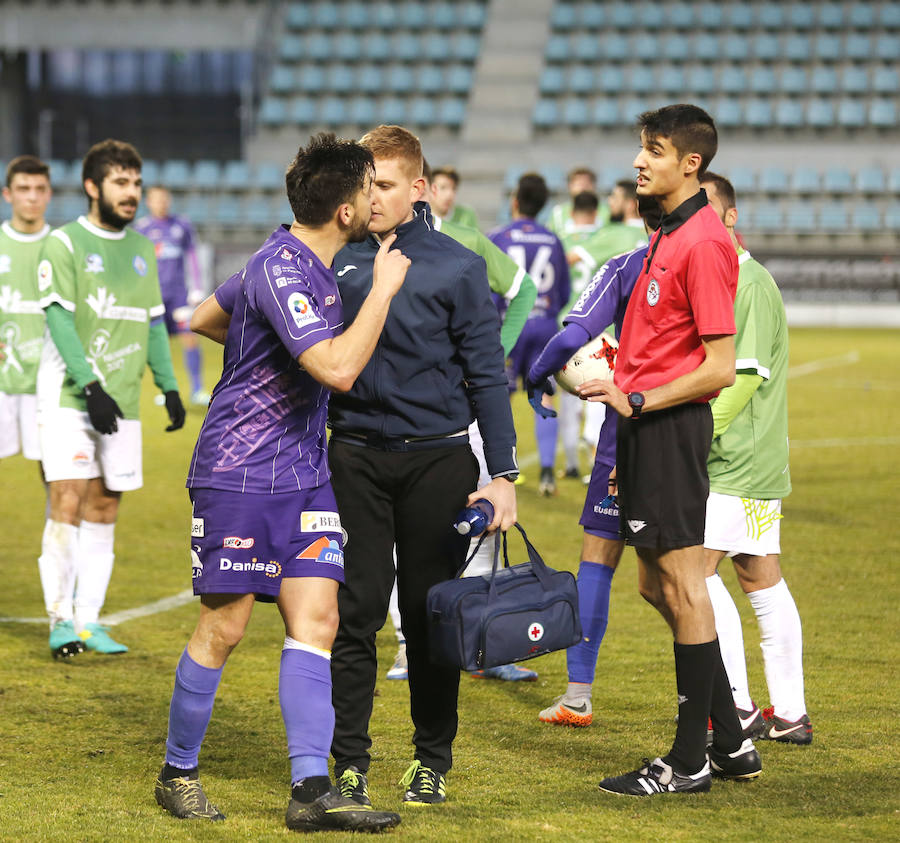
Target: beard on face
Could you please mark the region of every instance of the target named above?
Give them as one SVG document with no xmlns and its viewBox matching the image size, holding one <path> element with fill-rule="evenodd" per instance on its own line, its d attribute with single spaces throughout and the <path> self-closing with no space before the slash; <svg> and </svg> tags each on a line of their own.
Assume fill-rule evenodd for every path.
<svg viewBox="0 0 900 843">
<path fill-rule="evenodd" d="M 355 219 L 348 229 L 348 242 L 353 243 L 357 243 L 365 241 L 369 233 L 368 225 L 370 220 Z"/>
<path fill-rule="evenodd" d="M 98 215 L 101 223 L 117 230 L 121 230 L 132 221 L 133 217 L 122 217 L 117 213 L 113 204 L 107 200 L 101 187 L 98 199 Z M 136 209 L 136 203 L 132 206 Z"/>
<path fill-rule="evenodd" d="M 624 212 L 619 212 L 617 213 L 611 213 L 609 218 L 610 222 L 616 223 L 620 223 L 624 222 L 625 218 Z"/>
</svg>

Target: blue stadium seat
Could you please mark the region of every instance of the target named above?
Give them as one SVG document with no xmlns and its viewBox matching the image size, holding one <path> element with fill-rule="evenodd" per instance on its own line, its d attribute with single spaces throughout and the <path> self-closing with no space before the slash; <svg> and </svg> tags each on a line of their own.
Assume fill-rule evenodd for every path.
<svg viewBox="0 0 900 843">
<path fill-rule="evenodd" d="M 293 62 L 301 60 L 305 54 L 303 37 L 298 36 L 288 35 L 281 39 L 279 50 L 279 55 L 282 60 L 289 62 Z"/>
<path fill-rule="evenodd" d="M 647 94 L 656 90 L 656 80 L 652 66 L 645 64 L 637 64 L 632 67 L 628 76 L 628 84 L 626 90 L 640 94 Z"/>
<path fill-rule="evenodd" d="M 810 233 L 816 231 L 816 224 L 814 208 L 810 203 L 804 202 L 799 203 L 794 203 L 788 207 L 786 218 L 786 229 L 799 233 Z"/>
<path fill-rule="evenodd" d="M 426 97 L 416 97 L 410 102 L 409 106 L 407 119 L 414 127 L 421 128 L 429 128 L 433 126 L 437 119 L 437 109 L 434 98 Z"/>
<path fill-rule="evenodd" d="M 845 67 L 840 75 L 841 87 L 841 91 L 848 93 L 867 93 L 870 87 L 867 68 L 863 66 L 850 65 Z"/>
<path fill-rule="evenodd" d="M 251 185 L 250 169 L 248 163 L 242 160 L 232 160 L 225 163 L 222 171 L 221 184 L 224 189 L 238 191 L 248 189 Z"/>
<path fill-rule="evenodd" d="M 452 127 L 458 127 L 462 125 L 465 119 L 466 107 L 466 101 L 462 98 L 445 98 L 440 101 L 438 109 L 438 121 L 440 124 Z"/>
<path fill-rule="evenodd" d="M 875 67 L 873 71 L 872 89 L 878 93 L 895 94 L 900 88 L 900 74 L 895 66 L 887 65 Z"/>
<path fill-rule="evenodd" d="M 437 29 L 446 30 L 454 29 L 457 25 L 457 8 L 454 4 L 446 2 L 439 2 L 432 5 L 430 18 L 431 26 Z"/>
<path fill-rule="evenodd" d="M 566 88 L 566 80 L 562 67 L 555 65 L 549 65 L 544 68 L 541 74 L 539 85 L 539 90 L 541 94 L 550 95 L 560 95 Z"/>
<path fill-rule="evenodd" d="M 610 22 L 608 11 L 601 3 L 581 3 L 578 8 L 578 28 L 593 30 L 597 30 L 605 28 Z"/>
<path fill-rule="evenodd" d="M 270 200 L 255 198 L 246 202 L 244 210 L 244 220 L 248 225 L 259 228 L 274 228 L 280 219 L 273 214 L 272 204 Z"/>
<path fill-rule="evenodd" d="M 726 36 L 724 40 L 720 45 L 720 54 L 722 59 L 737 62 L 746 62 L 750 49 L 750 42 L 747 36 L 736 32 Z M 742 8 L 734 5 L 733 9 Z"/>
<path fill-rule="evenodd" d="M 896 232 L 896 231 L 900 231 L 900 203 L 891 203 L 885 211 L 884 219 L 885 227 Z"/>
<path fill-rule="evenodd" d="M 703 65 L 693 65 L 688 68 L 686 83 L 687 90 L 697 94 L 705 95 L 710 94 L 715 90 L 715 77 L 714 73 L 710 67 Z"/>
<path fill-rule="evenodd" d="M 721 97 L 716 101 L 712 115 L 718 125 L 729 127 L 740 126 L 743 122 L 742 108 L 738 99 L 727 97 Z"/>
<path fill-rule="evenodd" d="M 597 89 L 601 92 L 611 94 L 616 94 L 624 92 L 626 88 L 625 81 L 625 75 L 623 69 L 616 65 L 602 65 L 598 67 L 596 75 Z"/>
<path fill-rule="evenodd" d="M 451 65 L 447 71 L 446 76 L 446 88 L 450 93 L 468 95 L 472 87 L 473 73 L 471 67 L 464 65 Z"/>
<path fill-rule="evenodd" d="M 544 178 L 551 193 L 565 189 L 566 183 L 566 175 L 563 168 L 556 165 L 549 164 L 541 168 L 541 174 Z"/>
<path fill-rule="evenodd" d="M 559 115 L 557 106 L 555 101 L 550 99 L 539 99 L 535 106 L 532 117 L 532 121 L 538 128 L 553 128 L 559 123 Z"/>
<path fill-rule="evenodd" d="M 596 60 L 599 57 L 606 61 L 619 61 L 627 59 L 629 56 L 628 40 L 620 34 L 608 32 L 602 37 L 597 45 L 597 50 L 596 55 L 588 57 L 592 60 Z"/>
<path fill-rule="evenodd" d="M 630 126 L 634 124 L 639 115 L 650 108 L 650 103 L 644 99 L 631 97 L 626 99 L 622 105 L 621 115 L 625 125 Z"/>
<path fill-rule="evenodd" d="M 699 5 L 696 9 L 695 17 L 696 25 L 705 29 L 712 30 L 718 30 L 724 26 L 724 14 L 722 4 L 707 2 Z"/>
<path fill-rule="evenodd" d="M 169 159 L 162 164 L 160 176 L 162 184 L 173 190 L 183 190 L 187 189 L 190 183 L 190 166 L 187 161 L 178 159 Z"/>
<path fill-rule="evenodd" d="M 477 59 L 480 51 L 480 41 L 477 35 L 466 33 L 459 33 L 454 36 L 452 46 L 452 54 L 453 58 L 459 61 L 470 62 L 474 63 Z"/>
<path fill-rule="evenodd" d="M 856 204 L 853 209 L 851 223 L 852 229 L 864 232 L 871 232 L 880 231 L 882 227 L 881 216 L 878 208 L 871 204 Z"/>
<path fill-rule="evenodd" d="M 806 118 L 807 124 L 815 128 L 832 128 L 835 124 L 835 109 L 832 101 L 824 99 L 813 99 L 807 103 Z"/>
<path fill-rule="evenodd" d="M 194 163 L 192 178 L 192 182 L 194 189 L 207 190 L 212 190 L 220 187 L 221 179 L 221 166 L 218 161 L 205 159 L 202 159 Z"/>
<path fill-rule="evenodd" d="M 422 56 L 429 61 L 438 62 L 444 62 L 450 59 L 451 53 L 451 44 L 445 34 L 434 32 L 423 36 L 422 51 Z"/>
<path fill-rule="evenodd" d="M 219 197 L 213 215 L 213 220 L 215 224 L 224 228 L 231 229 L 240 227 L 244 221 L 244 215 L 242 203 L 238 198 L 229 196 Z"/>
<path fill-rule="evenodd" d="M 777 37 L 772 33 L 759 33 L 752 38 L 752 51 L 755 58 L 761 61 L 774 61 L 780 58 L 781 51 Z"/>
<path fill-rule="evenodd" d="M 789 61 L 799 63 L 807 63 L 811 54 L 811 42 L 808 36 L 801 34 L 789 34 L 784 41 L 784 55 Z"/>
<path fill-rule="evenodd" d="M 820 4 L 818 10 L 818 21 L 820 26 L 825 29 L 837 30 L 843 28 L 844 24 L 844 17 L 842 4 L 833 2 Z"/>
<path fill-rule="evenodd" d="M 520 176 L 525 172 L 525 168 L 519 165 L 511 165 L 507 167 L 504 177 L 503 186 L 504 191 L 507 192 L 511 191 L 516 188 Z"/>
<path fill-rule="evenodd" d="M 486 18 L 486 9 L 484 4 L 479 2 L 468 2 L 462 8 L 461 13 L 458 14 L 458 21 L 464 28 L 475 31 L 479 31 L 483 29 Z"/>
<path fill-rule="evenodd" d="M 303 97 L 292 100 L 289 111 L 289 119 L 292 124 L 296 125 L 307 126 L 313 124 L 316 119 L 316 105 L 314 99 Z"/>
<path fill-rule="evenodd" d="M 293 68 L 288 66 L 279 64 L 274 67 L 270 79 L 270 88 L 273 93 L 280 94 L 290 94 L 295 88 L 296 82 Z"/>
<path fill-rule="evenodd" d="M 794 94 L 799 94 L 806 93 L 809 83 L 807 71 L 805 67 L 795 66 L 788 66 L 781 69 L 779 76 L 779 88 L 783 93 Z"/>
<path fill-rule="evenodd" d="M 289 29 L 304 30 L 311 24 L 312 18 L 312 8 L 309 4 L 301 2 L 294 2 L 289 4 L 285 16 L 285 21 Z"/>
<path fill-rule="evenodd" d="M 769 3 L 764 3 L 757 8 L 757 25 L 765 29 L 772 30 L 780 30 L 784 25 L 785 20 L 783 4 Z"/>
<path fill-rule="evenodd" d="M 893 167 L 889 172 L 887 181 L 888 191 L 895 194 L 900 194 L 900 167 Z"/>
<path fill-rule="evenodd" d="M 385 80 L 385 90 L 394 94 L 405 94 L 410 93 L 413 89 L 413 74 L 411 69 L 405 65 L 392 65 L 387 72 Z"/>
<path fill-rule="evenodd" d="M 775 90 L 776 84 L 774 70 L 769 66 L 758 66 L 752 70 L 750 78 L 750 91 L 757 94 L 770 94 Z"/>
<path fill-rule="evenodd" d="M 327 76 L 326 90 L 344 94 L 354 91 L 356 87 L 356 76 L 352 68 L 345 64 L 334 63 L 329 69 Z"/>
<path fill-rule="evenodd" d="M 794 170 L 791 177 L 791 188 L 793 192 L 801 194 L 815 194 L 819 192 L 821 183 L 819 171 L 812 167 L 802 166 Z"/>
<path fill-rule="evenodd" d="M 50 176 L 53 183 L 62 186 L 63 181 L 68 178 L 69 169 L 69 165 L 67 161 L 60 159 L 51 159 L 46 159 L 46 163 L 50 170 Z"/>
<path fill-rule="evenodd" d="M 673 62 L 687 62 L 690 58 L 690 42 L 687 37 L 679 33 L 671 33 L 662 38 L 662 57 Z"/>
<path fill-rule="evenodd" d="M 857 0 L 849 5 L 849 18 L 848 22 L 851 27 L 858 29 L 868 30 L 873 28 L 875 24 L 875 13 L 873 8 L 870 3 L 859 2 Z"/>
<path fill-rule="evenodd" d="M 752 99 L 747 101 L 745 109 L 745 121 L 746 125 L 756 128 L 766 128 L 771 126 L 773 122 L 773 111 L 771 103 L 768 99 Z"/>
<path fill-rule="evenodd" d="M 826 95 L 833 95 L 838 87 L 838 78 L 836 68 L 826 65 L 817 65 L 812 68 L 810 87 L 813 92 Z"/>
<path fill-rule="evenodd" d="M 876 165 L 868 165 L 860 168 L 856 177 L 856 188 L 860 193 L 872 195 L 873 194 L 879 194 L 885 191 L 887 181 L 886 175 L 880 166 Z"/>
<path fill-rule="evenodd" d="M 328 2 L 320 2 L 313 5 L 311 26 L 318 29 L 333 30 L 338 28 L 341 24 L 341 9 L 335 4 Z"/>
<path fill-rule="evenodd" d="M 351 30 L 364 31 L 370 27 L 373 23 L 369 13 L 369 5 L 359 0 L 355 0 L 355 2 L 347 2 L 343 8 L 342 21 L 344 27 Z"/>
<path fill-rule="evenodd" d="M 592 121 L 594 125 L 606 128 L 615 127 L 622 123 L 617 102 L 613 99 L 599 98 L 594 102 L 592 117 Z"/>
<path fill-rule="evenodd" d="M 823 187 L 826 192 L 834 194 L 849 194 L 853 192 L 854 188 L 854 184 L 852 176 L 849 170 L 843 167 L 830 167 L 825 171 Z"/>
<path fill-rule="evenodd" d="M 50 176 L 53 187 L 57 189 L 65 189 L 80 190 L 82 185 L 82 175 L 83 163 L 80 159 L 69 162 L 63 161 L 55 161 L 47 162 L 50 167 Z M 143 161 L 142 174 L 145 185 L 152 184 L 147 174 L 155 166 L 155 162 Z M 0 165 L 0 173 L 5 174 L 5 165 Z"/>
<path fill-rule="evenodd" d="M 413 62 L 420 58 L 421 50 L 421 46 L 420 39 L 414 34 L 406 32 L 394 33 L 390 40 L 391 57 L 395 60 L 409 62 Z"/>
<path fill-rule="evenodd" d="M 401 125 L 406 121 L 407 111 L 405 100 L 397 97 L 389 97 L 381 102 L 378 109 L 380 116 L 380 122 L 396 125 Z"/>
<path fill-rule="evenodd" d="M 323 123 L 330 126 L 336 126 L 348 122 L 348 113 L 346 100 L 340 97 L 329 96 L 322 99 L 319 105 L 318 120 Z"/>
<path fill-rule="evenodd" d="M 550 19 L 551 27 L 554 31 L 562 31 L 567 32 L 575 29 L 577 21 L 575 6 L 568 3 L 558 2 L 554 6 L 552 10 Z"/>
<path fill-rule="evenodd" d="M 682 2 L 677 2 L 667 5 L 664 9 L 663 19 L 670 30 L 686 30 L 690 29 L 695 25 L 696 19 L 694 7 L 690 4 Z"/>
<path fill-rule="evenodd" d="M 838 103 L 837 120 L 838 124 L 846 128 L 860 128 L 866 125 L 867 120 L 865 103 L 860 99 L 843 99 Z"/>
<path fill-rule="evenodd" d="M 410 0 L 399 7 L 400 19 L 404 27 L 411 30 L 418 31 L 427 27 L 428 23 L 428 7 L 417 0 Z"/>
<path fill-rule="evenodd" d="M 747 76 L 742 66 L 738 65 L 726 65 L 722 70 L 719 77 L 719 90 L 725 93 L 740 95 L 744 93 L 748 86 Z"/>
<path fill-rule="evenodd" d="M 382 66 L 377 64 L 364 64 L 357 67 L 356 79 L 357 79 L 356 85 L 358 92 L 369 94 L 376 94 L 383 90 L 384 81 L 383 83 L 384 76 Z"/>
<path fill-rule="evenodd" d="M 678 93 L 683 94 L 688 88 L 684 69 L 678 66 L 672 65 L 659 65 L 655 74 L 657 81 L 657 89 L 665 93 L 670 94 Z"/>
<path fill-rule="evenodd" d="M 804 123 L 804 112 L 802 102 L 794 99 L 780 99 L 777 103 L 775 109 L 775 124 L 783 128 L 800 128 Z"/>
<path fill-rule="evenodd" d="M 829 203 L 822 207 L 819 214 L 819 225 L 825 231 L 831 233 L 837 233 L 846 232 L 848 228 L 848 218 L 845 206 L 841 203 Z"/>
<path fill-rule="evenodd" d="M 307 35 L 303 43 L 303 57 L 307 60 L 326 62 L 333 59 L 334 46 L 333 45 L 334 40 L 331 36 L 321 32 L 315 32 Z"/>
<path fill-rule="evenodd" d="M 253 180 L 255 184 L 259 189 L 269 191 L 280 190 L 284 188 L 285 178 L 285 171 L 284 167 L 273 162 L 263 162 L 256 166 Z"/>
<path fill-rule="evenodd" d="M 143 159 L 142 177 L 145 188 L 158 183 L 160 170 L 158 163 L 154 160 Z M 72 161 L 69 168 L 69 182 L 71 187 L 81 189 L 81 181 L 82 163 L 79 159 L 78 161 Z M 5 165 L 0 165 L 0 172 L 5 172 Z"/>
<path fill-rule="evenodd" d="M 788 26 L 792 29 L 800 31 L 804 31 L 812 29 L 815 24 L 815 9 L 813 4 L 806 2 L 792 2 L 787 10 L 787 19 Z"/>
<path fill-rule="evenodd" d="M 875 47 L 875 57 L 881 60 L 893 62 L 900 60 L 900 36 L 882 34 L 877 37 Z"/>
<path fill-rule="evenodd" d="M 781 194 L 787 192 L 788 182 L 788 178 L 784 168 L 777 166 L 770 166 L 763 169 L 759 175 L 759 188 L 761 192 L 772 194 Z"/>
<path fill-rule="evenodd" d="M 895 101 L 890 99 L 875 99 L 870 103 L 868 115 L 869 123 L 878 128 L 893 129 L 897 129 L 897 110 Z"/>
<path fill-rule="evenodd" d="M 439 66 L 425 64 L 416 71 L 416 90 L 420 91 L 424 93 L 434 94 L 442 92 L 445 88 L 445 83 L 444 74 Z"/>
<path fill-rule="evenodd" d="M 333 51 L 335 56 L 342 61 L 347 62 L 353 62 L 358 60 L 362 54 L 363 50 L 361 37 L 351 32 L 343 32 L 335 36 L 333 43 Z"/>
<path fill-rule="evenodd" d="M 565 100 L 563 105 L 562 120 L 564 124 L 574 128 L 582 128 L 588 125 L 590 121 L 590 116 L 588 106 L 586 100 L 579 98 L 574 98 Z"/>
<path fill-rule="evenodd" d="M 782 232 L 784 224 L 784 214 L 779 204 L 775 202 L 758 202 L 755 206 L 753 211 L 751 228 L 762 231 Z"/>
<path fill-rule="evenodd" d="M 878 21 L 880 26 L 885 29 L 900 29 L 900 4 L 892 2 L 886 2 L 881 4 L 879 10 Z"/>
<path fill-rule="evenodd" d="M 295 77 L 295 85 L 297 90 L 315 95 L 318 95 L 324 89 L 326 82 L 326 76 L 324 68 L 317 64 L 304 64 L 298 68 Z"/>
<path fill-rule="evenodd" d="M 383 30 L 393 30 L 398 27 L 404 25 L 401 16 L 401 9 L 403 8 L 387 1 L 374 4 L 374 8 L 370 9 L 372 24 L 375 28 Z"/>
<path fill-rule="evenodd" d="M 376 31 L 370 31 L 367 35 L 363 42 L 363 58 L 374 61 L 386 60 L 390 58 L 392 54 L 391 44 L 389 38 L 383 33 Z"/>
<path fill-rule="evenodd" d="M 358 96 L 351 98 L 348 107 L 348 116 L 349 122 L 358 126 L 370 126 L 376 122 L 377 111 L 374 99 L 368 96 Z"/>
<path fill-rule="evenodd" d="M 210 210 L 210 203 L 209 198 L 194 194 L 186 197 L 184 201 L 180 203 L 177 208 L 178 213 L 188 218 L 194 226 L 205 226 L 211 224 L 213 220 Z"/>
<path fill-rule="evenodd" d="M 660 45 L 658 38 L 654 35 L 649 33 L 642 33 L 632 37 L 631 42 L 631 50 L 635 58 L 644 61 L 656 59 L 659 53 Z"/>
<path fill-rule="evenodd" d="M 726 174 L 735 189 L 737 193 L 753 193 L 756 188 L 756 174 L 753 168 L 745 166 L 736 166 Z"/>
<path fill-rule="evenodd" d="M 731 3 L 728 8 L 728 16 L 725 25 L 738 31 L 752 30 L 755 26 L 755 10 L 751 4 L 745 3 Z M 730 60 L 738 60 L 743 57 L 737 56 L 731 56 Z"/>
<path fill-rule="evenodd" d="M 819 33 L 814 40 L 814 55 L 822 61 L 829 62 L 833 62 L 840 61 L 843 55 L 843 51 L 840 37 L 833 34 L 823 33 Z"/>
<path fill-rule="evenodd" d="M 553 34 L 548 40 L 545 49 L 545 57 L 547 61 L 554 62 L 563 62 L 567 60 L 569 56 L 569 39 L 566 35 Z"/>
<path fill-rule="evenodd" d="M 706 62 L 713 62 L 718 61 L 721 56 L 722 50 L 718 36 L 714 34 L 706 32 L 699 32 L 694 35 L 691 52 L 692 56 L 695 60 Z"/>
<path fill-rule="evenodd" d="M 655 10 L 651 4 L 650 9 L 651 14 L 641 14 L 639 9 L 637 15 L 635 7 L 631 4 L 617 3 L 611 4 L 609 22 L 614 28 L 626 30 L 638 27 L 643 27 L 644 23 L 648 21 L 652 18 L 656 17 Z M 648 5 L 644 3 L 644 8 Z"/>
<path fill-rule="evenodd" d="M 593 68 L 586 65 L 576 65 L 571 68 L 568 77 L 568 90 L 575 93 L 586 94 L 592 93 L 595 87 L 595 81 Z"/>
<path fill-rule="evenodd" d="M 599 45 L 597 35 L 586 33 L 581 33 L 575 37 L 571 45 L 571 54 L 576 60 L 589 62 L 596 61 L 598 57 L 605 56 L 603 52 L 598 49 Z M 565 57 L 568 61 L 569 56 Z"/>
<path fill-rule="evenodd" d="M 844 53 L 847 58 L 859 61 L 867 60 L 871 57 L 872 49 L 872 39 L 868 34 L 856 33 L 848 33 L 845 39 Z"/>
<path fill-rule="evenodd" d="M 285 124 L 287 121 L 287 108 L 284 101 L 280 99 L 268 97 L 263 100 L 260 107 L 258 117 L 261 124 L 272 127 Z"/>
</svg>

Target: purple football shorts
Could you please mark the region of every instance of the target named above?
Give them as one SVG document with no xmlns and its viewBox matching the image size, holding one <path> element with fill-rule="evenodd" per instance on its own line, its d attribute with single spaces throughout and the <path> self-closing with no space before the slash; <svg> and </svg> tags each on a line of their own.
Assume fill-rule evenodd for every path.
<svg viewBox="0 0 900 843">
<path fill-rule="evenodd" d="M 251 593 L 272 598 L 278 596 L 283 577 L 322 577 L 344 582 L 343 534 L 334 495 L 330 483 L 307 491 L 262 495 L 201 488 L 189 490 L 193 506 L 191 529 L 191 549 L 193 588 L 195 594 Z"/>
<path fill-rule="evenodd" d="M 184 286 L 179 286 L 169 289 L 163 289 L 164 319 L 169 336 L 181 333 L 189 332 L 189 323 L 184 321 L 176 321 L 174 314 L 177 309 L 187 307 L 187 293 Z"/>
<path fill-rule="evenodd" d="M 579 523 L 584 527 L 585 531 L 602 538 L 613 540 L 620 540 L 619 525 L 619 508 L 617 503 L 613 501 L 606 502 L 609 492 L 609 475 L 613 468 L 612 464 L 596 461 L 593 467 L 581 518 Z"/>
</svg>

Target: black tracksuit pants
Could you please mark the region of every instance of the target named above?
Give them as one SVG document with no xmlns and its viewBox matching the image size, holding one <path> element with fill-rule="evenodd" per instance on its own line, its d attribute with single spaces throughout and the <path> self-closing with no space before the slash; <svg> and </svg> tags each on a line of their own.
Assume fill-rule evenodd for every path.
<svg viewBox="0 0 900 843">
<path fill-rule="evenodd" d="M 393 549 L 396 543 L 399 605 L 407 648 L 411 716 L 414 727 L 415 759 L 442 773 L 452 766 L 451 746 L 457 730 L 458 669 L 431 663 L 429 656 L 426 597 L 429 587 L 452 577 L 464 562 L 469 540 L 452 529 L 453 517 L 464 507 L 467 495 L 477 487 L 478 465 L 468 445 L 453 445 L 404 452 L 388 451 L 332 440 L 328 446 L 332 481 L 342 525 L 348 536 L 345 546 L 345 582 L 339 590 L 340 623 L 331 658 L 335 728 L 332 750 L 337 777 L 351 764 L 364 772 L 369 769 L 371 740 L 368 733 L 377 671 L 375 636 L 385 622 L 395 573 Z"/>
</svg>

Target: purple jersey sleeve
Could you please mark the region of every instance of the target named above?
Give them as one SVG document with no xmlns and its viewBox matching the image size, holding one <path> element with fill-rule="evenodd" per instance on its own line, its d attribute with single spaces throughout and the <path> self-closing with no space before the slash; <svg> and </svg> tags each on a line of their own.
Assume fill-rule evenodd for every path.
<svg viewBox="0 0 900 843">
<path fill-rule="evenodd" d="M 232 314 L 234 310 L 236 299 L 240 292 L 241 285 L 244 275 L 244 269 L 233 275 L 219 286 L 214 292 L 216 300 L 220 307 L 227 313 Z"/>
<path fill-rule="evenodd" d="M 532 384 L 537 384 L 561 369 L 574 353 L 591 339 L 582 326 L 572 322 L 568 324 L 549 341 L 531 367 L 526 378 Z"/>
</svg>

